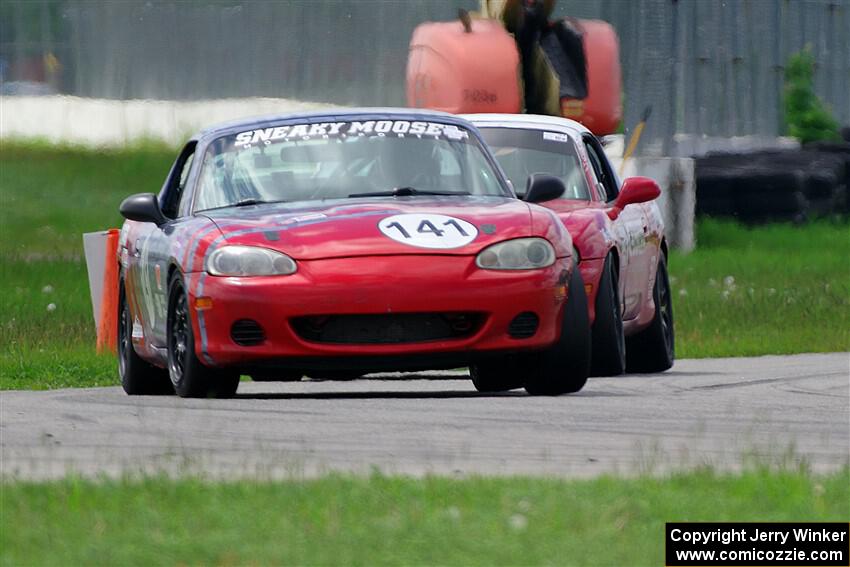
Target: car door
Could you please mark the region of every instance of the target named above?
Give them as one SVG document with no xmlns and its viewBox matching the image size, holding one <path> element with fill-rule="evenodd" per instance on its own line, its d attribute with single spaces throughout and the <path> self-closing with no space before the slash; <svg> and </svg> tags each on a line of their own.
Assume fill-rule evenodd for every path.
<svg viewBox="0 0 850 567">
<path fill-rule="evenodd" d="M 155 347 L 164 348 L 166 344 L 168 285 L 167 279 L 173 234 L 180 224 L 186 222 L 187 218 L 181 215 L 181 202 L 185 188 L 189 183 L 194 161 L 195 142 L 193 140 L 184 148 L 171 170 L 159 198 L 160 207 L 167 221 L 159 226 L 153 223 L 140 223 L 133 236 L 129 251 L 135 268 L 128 275 L 132 278 L 136 292 L 137 304 L 142 312 L 143 333 L 147 341 Z"/>
<path fill-rule="evenodd" d="M 620 297 L 623 304 L 623 319 L 627 320 L 637 316 L 645 290 L 643 283 L 646 276 L 645 258 L 646 240 L 644 236 L 644 229 L 646 222 L 644 209 L 639 205 L 627 205 L 612 223 L 614 237 L 618 244 L 620 256 L 620 270 L 619 287 Z M 598 192 L 603 196 L 607 205 L 612 206 L 619 192 L 619 181 L 602 149 L 601 145 L 594 136 L 587 134 L 582 138 L 596 179 Z"/>
</svg>

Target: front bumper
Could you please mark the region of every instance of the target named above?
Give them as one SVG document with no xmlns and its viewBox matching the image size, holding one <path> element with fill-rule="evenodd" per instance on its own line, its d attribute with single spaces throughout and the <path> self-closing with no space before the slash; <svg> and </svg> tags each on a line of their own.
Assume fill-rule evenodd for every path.
<svg viewBox="0 0 850 567">
<path fill-rule="evenodd" d="M 539 350 L 551 345 L 560 336 L 571 258 L 560 259 L 551 267 L 539 270 L 509 271 L 490 271 L 476 268 L 473 257 L 441 255 L 409 255 L 344 258 L 298 262 L 298 273 L 288 276 L 239 278 L 211 276 L 205 273 L 190 274 L 188 278 L 197 352 L 208 365 L 247 368 L 260 366 L 332 368 L 339 367 L 343 360 L 370 359 L 399 360 L 394 365 L 401 368 L 405 359 L 417 360 L 417 368 L 427 367 L 428 353 L 446 355 L 444 365 L 434 356 L 434 367 L 458 364 L 484 354 L 500 351 Z M 307 340 L 297 332 L 292 321 L 297 318 L 330 315 L 475 312 L 482 316 L 472 334 L 458 338 L 412 342 L 369 344 L 338 344 Z M 231 327 L 236 320 L 256 321 L 264 329 L 265 340 L 253 346 L 239 346 L 231 336 Z M 519 339 L 510 337 L 507 327 L 518 314 L 531 311 L 539 318 L 538 328 L 531 337 Z M 211 307 L 199 310 L 194 307 L 199 297 L 211 299 Z"/>
</svg>

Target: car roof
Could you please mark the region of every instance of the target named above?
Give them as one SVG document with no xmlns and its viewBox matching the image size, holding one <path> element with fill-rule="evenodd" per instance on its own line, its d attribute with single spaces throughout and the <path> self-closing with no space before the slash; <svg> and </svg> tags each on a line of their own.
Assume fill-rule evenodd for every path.
<svg viewBox="0 0 850 567">
<path fill-rule="evenodd" d="M 586 133 L 591 133 L 585 126 L 576 121 L 560 117 L 546 115 L 524 114 L 507 114 L 483 113 L 481 114 L 465 114 L 460 116 L 473 123 L 477 127 L 505 127 L 555 131 L 565 133 L 577 138 Z"/>
<path fill-rule="evenodd" d="M 468 121 L 458 116 L 443 112 L 422 109 L 404 108 L 336 108 L 332 107 L 316 110 L 264 115 L 235 120 L 213 125 L 197 133 L 192 139 L 198 140 L 216 138 L 225 135 L 253 129 L 272 123 L 277 124 L 300 121 L 307 122 L 332 121 L 345 121 L 354 119 L 369 120 L 391 119 L 402 120 L 436 121 L 442 123 L 453 124 L 474 130 L 474 126 Z"/>
</svg>

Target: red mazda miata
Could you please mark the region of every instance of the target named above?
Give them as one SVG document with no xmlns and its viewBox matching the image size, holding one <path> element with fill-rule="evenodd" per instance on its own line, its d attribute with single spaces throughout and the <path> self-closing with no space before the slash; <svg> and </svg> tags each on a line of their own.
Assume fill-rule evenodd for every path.
<svg viewBox="0 0 850 567">
<path fill-rule="evenodd" d="M 620 181 L 596 137 L 578 122 L 557 117 L 514 114 L 480 114 L 465 116 L 476 125 L 520 195 L 527 191 L 526 181 L 532 173 L 552 174 L 564 182 L 567 191 L 559 198 L 548 201 L 543 205 L 559 215 L 572 236 L 588 298 L 592 328 L 592 375 L 608 376 L 631 372 L 660 372 L 670 368 L 674 361 L 674 329 L 672 303 L 667 271 L 668 249 L 661 212 L 655 200 L 660 194 L 657 184 L 649 178 L 633 177 Z"/>
<path fill-rule="evenodd" d="M 243 373 L 260 380 L 295 380 L 303 376 L 354 377 L 373 371 L 435 369 L 469 366 L 475 387 L 486 392 L 522 387 L 532 394 L 559 394 L 581 390 L 590 370 L 590 335 L 586 297 L 570 235 L 553 211 L 534 204 L 562 196 L 564 181 L 549 175 L 532 175 L 523 201 L 516 197 L 490 151 L 467 120 L 442 113 L 410 110 L 331 110 L 235 122 L 205 131 L 192 138 L 180 152 L 159 194 L 132 195 L 120 205 L 125 221 L 119 242 L 119 372 L 128 394 L 176 392 L 182 396 L 233 396 Z"/>
</svg>

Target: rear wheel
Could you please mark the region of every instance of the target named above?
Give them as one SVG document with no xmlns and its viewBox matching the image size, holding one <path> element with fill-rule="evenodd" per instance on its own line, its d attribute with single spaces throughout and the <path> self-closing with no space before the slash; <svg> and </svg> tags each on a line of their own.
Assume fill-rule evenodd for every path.
<svg viewBox="0 0 850 567">
<path fill-rule="evenodd" d="M 152 365 L 138 356 L 132 343 L 132 334 L 133 320 L 130 312 L 122 277 L 119 292 L 117 341 L 118 355 L 118 367 L 123 389 L 129 395 L 152 395 L 173 394 L 174 391 L 169 380 L 167 371 Z"/>
<path fill-rule="evenodd" d="M 595 319 L 592 328 L 592 353 L 591 376 L 616 376 L 624 373 L 626 365 L 626 350 L 621 309 L 618 291 L 618 281 L 610 254 L 605 259 L 597 293 L 595 308 Z"/>
<path fill-rule="evenodd" d="M 209 368 L 200 361 L 195 352 L 194 332 L 192 328 L 188 299 L 183 280 L 179 273 L 175 273 L 169 284 L 169 295 L 167 328 L 168 366 L 169 376 L 177 394 L 182 397 L 213 397 L 226 398 L 234 395 L 238 387 L 240 375 L 232 371 Z"/>
<path fill-rule="evenodd" d="M 585 385 L 590 372 L 591 350 L 591 343 L 587 300 L 582 279 L 576 265 L 570 279 L 568 299 L 564 311 L 561 335 L 558 341 L 550 348 L 542 352 L 527 356 L 520 367 L 524 369 L 526 391 L 533 395 L 556 395 L 577 392 Z"/>
<path fill-rule="evenodd" d="M 661 372 L 671 368 L 675 359 L 675 340 L 672 304 L 666 262 L 666 257 L 662 254 L 657 270 L 653 292 L 653 297 L 655 305 L 655 313 L 652 323 L 644 330 L 632 336 L 627 338 L 627 371 L 640 373 Z"/>
</svg>

